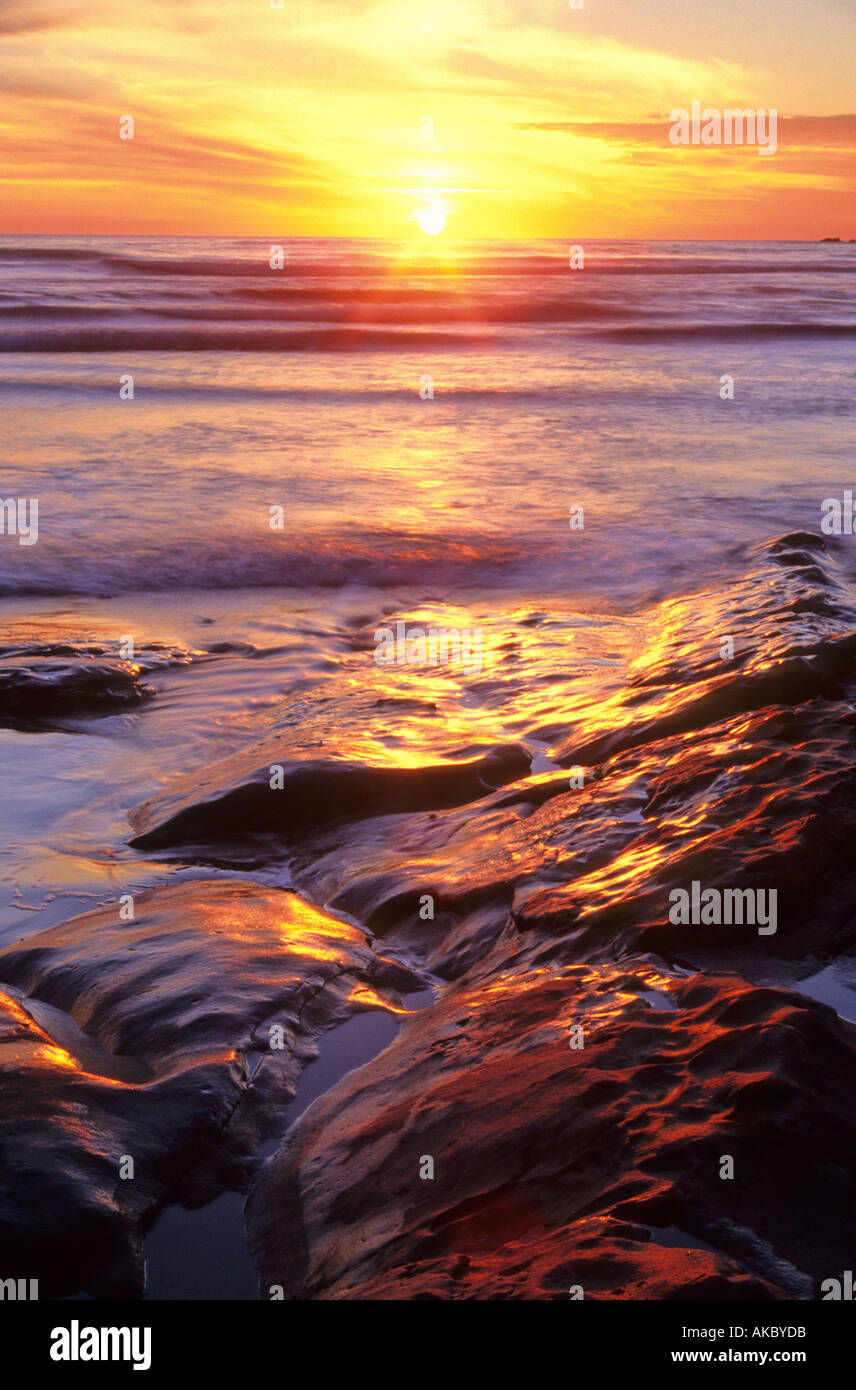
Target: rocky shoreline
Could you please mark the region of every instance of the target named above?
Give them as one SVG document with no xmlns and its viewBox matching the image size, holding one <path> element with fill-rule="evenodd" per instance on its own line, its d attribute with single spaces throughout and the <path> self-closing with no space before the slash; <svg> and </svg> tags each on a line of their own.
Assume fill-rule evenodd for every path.
<svg viewBox="0 0 856 1390">
<path fill-rule="evenodd" d="M 442 722 L 409 673 L 337 671 L 318 701 L 284 701 L 241 746 L 174 777 L 130 811 L 126 837 L 138 855 L 158 850 L 160 883 L 11 942 L 1 950 L 0 1244 L 5 1264 L 40 1280 L 44 1296 L 140 1297 L 146 1283 L 141 1239 L 167 1205 L 200 1206 L 227 1191 L 248 1193 L 247 1231 L 264 1299 L 809 1299 L 846 1264 L 852 1236 L 856 1026 L 799 988 L 806 976 L 853 961 L 849 831 L 854 818 L 855 595 L 825 541 L 798 533 L 757 548 L 728 588 L 665 602 L 647 614 L 627 671 L 559 672 L 550 617 L 533 610 L 495 663 Z M 28 739 L 60 719 L 112 717 L 155 678 L 142 719 L 179 669 L 195 680 L 238 648 L 153 650 L 132 670 L 101 644 L 30 633 L 5 643 L 5 718 Z M 308 1105 L 267 1162 L 260 1160 L 326 1034 L 360 1014 L 380 1010 L 398 1022 L 395 1039 Z M 775 932 L 762 938 L 743 923 L 675 925 L 668 895 L 693 880 L 718 891 L 733 884 L 776 887 L 781 905 Z M 399 754 L 388 734 L 423 729 L 418 756 Z M 733 651 L 718 657 L 709 635 L 728 630 Z M 364 661 L 366 622 L 353 636 L 354 661 Z M 337 739 L 329 719 L 360 734 Z M 432 986 L 417 1010 L 403 1000 Z"/>
</svg>

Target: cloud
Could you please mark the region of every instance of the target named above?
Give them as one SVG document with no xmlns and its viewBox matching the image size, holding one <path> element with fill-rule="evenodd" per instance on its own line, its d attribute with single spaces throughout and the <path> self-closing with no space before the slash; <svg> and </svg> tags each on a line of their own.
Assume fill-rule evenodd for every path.
<svg viewBox="0 0 856 1390">
<path fill-rule="evenodd" d="M 0 33 L 14 35 L 40 31 L 61 27 L 86 12 L 90 7 L 77 0 L 0 0 Z"/>
<path fill-rule="evenodd" d="M 660 120 L 583 122 L 579 121 L 514 122 L 514 129 L 564 133 L 580 138 L 643 146 L 658 146 L 664 144 L 670 125 L 669 115 L 664 115 Z M 856 148 L 856 113 L 824 116 L 778 116 L 778 139 L 780 148 Z M 748 103 L 728 103 L 732 107 L 742 106 L 748 108 Z"/>
</svg>

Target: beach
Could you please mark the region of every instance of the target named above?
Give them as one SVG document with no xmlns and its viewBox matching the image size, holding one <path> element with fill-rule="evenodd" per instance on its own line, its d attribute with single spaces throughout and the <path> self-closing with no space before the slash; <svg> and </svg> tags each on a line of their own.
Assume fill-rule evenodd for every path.
<svg viewBox="0 0 856 1390">
<path fill-rule="evenodd" d="M 517 1299 L 813 1299 L 852 1262 L 856 975 L 850 840 L 856 812 L 856 562 L 853 533 L 823 522 L 853 483 L 856 247 L 789 242 L 590 241 L 576 270 L 566 241 L 406 244 L 330 238 L 0 237 L 0 382 L 5 440 L 2 498 L 37 500 L 37 537 L 0 535 L 0 733 L 6 793 L 0 842 L 0 999 L 8 1103 L 1 1114 L 3 1263 L 58 1298 Z"/>
</svg>

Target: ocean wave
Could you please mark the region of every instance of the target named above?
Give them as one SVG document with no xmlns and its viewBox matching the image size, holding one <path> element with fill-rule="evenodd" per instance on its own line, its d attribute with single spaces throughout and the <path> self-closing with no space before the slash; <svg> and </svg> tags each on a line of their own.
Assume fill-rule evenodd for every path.
<svg viewBox="0 0 856 1390">
<path fill-rule="evenodd" d="M 774 337 L 849 338 L 856 329 L 845 277 L 856 274 L 856 255 L 849 246 L 762 247 L 749 244 L 713 249 L 706 245 L 596 244 L 585 248 L 584 268 L 571 270 L 566 246 L 556 242 L 457 246 L 407 255 L 393 245 L 328 240 L 286 241 L 283 269 L 270 269 L 268 242 L 240 242 L 220 244 L 210 240 L 143 239 L 78 247 L 0 245 L 0 353 L 70 353 L 179 351 L 310 353 L 452 349 L 505 344 L 516 330 L 552 330 L 560 344 L 562 333 L 636 343 L 666 340 L 757 341 Z"/>
<path fill-rule="evenodd" d="M 0 352 L 28 354 L 138 352 L 318 353 L 385 352 L 501 346 L 506 333 L 518 326 L 543 329 L 555 338 L 563 331 L 586 338 L 638 343 L 698 340 L 746 342 L 801 338 L 850 340 L 856 336 L 856 324 L 803 322 L 721 323 L 598 323 L 550 313 L 542 317 L 534 310 L 472 317 L 452 311 L 446 317 L 446 327 L 412 322 L 405 325 L 349 322 L 344 316 L 340 324 L 296 328 L 256 324 L 251 328 L 194 324 L 193 328 L 170 326 L 154 327 L 95 325 L 88 327 L 0 329 Z"/>
<path fill-rule="evenodd" d="M 105 255 L 101 249 L 93 248 L 42 246 L 12 246 L 0 244 L 0 264 L 5 261 L 19 262 L 32 261 L 40 262 L 45 261 L 59 262 L 68 261 L 105 261 Z"/>
<path fill-rule="evenodd" d="M 567 276 L 572 239 L 522 251 L 513 244 L 450 244 L 441 255 L 416 254 L 403 258 L 397 244 L 381 247 L 358 242 L 348 244 L 346 256 L 340 241 L 272 239 L 245 246 L 241 255 L 210 255 L 210 239 L 200 239 L 197 254 L 173 255 L 160 242 L 146 254 L 111 249 L 108 241 L 89 247 L 0 244 L 0 271 L 5 262 L 23 269 L 30 262 L 37 270 L 48 263 L 61 273 L 63 267 L 89 263 L 106 271 L 150 277 L 216 279 L 316 280 L 335 282 L 371 277 L 379 284 L 401 289 L 409 277 L 454 284 L 462 272 L 467 278 Z M 631 243 L 619 250 L 606 251 L 596 243 L 583 244 L 586 276 L 702 277 L 789 275 L 856 275 L 856 247 L 844 244 L 830 248 L 807 242 L 786 256 L 775 242 L 736 253 L 732 247 L 698 252 L 683 246 L 649 253 L 633 251 Z M 274 269 L 270 266 L 270 246 L 280 246 L 286 251 L 283 267 Z"/>
<path fill-rule="evenodd" d="M 0 553 L 0 596 L 83 594 L 88 595 L 168 591 L 178 589 L 225 590 L 236 588 L 297 588 L 340 589 L 356 583 L 378 588 L 424 584 L 426 574 L 440 571 L 448 583 L 498 582 L 521 561 L 520 549 L 511 541 L 467 533 L 426 536 L 399 532 L 376 535 L 367 530 L 360 536 L 340 532 L 307 537 L 302 543 L 283 544 L 272 538 L 262 544 L 255 535 L 233 535 L 231 543 L 220 545 L 194 534 L 133 537 L 126 535 L 121 546 L 104 542 L 97 554 L 67 544 L 57 553 L 44 550 L 37 570 L 29 559 L 30 547 L 14 547 Z"/>
<path fill-rule="evenodd" d="M 362 273 L 376 272 L 387 278 L 396 259 L 395 247 L 389 256 L 359 248 L 344 260 L 308 254 L 288 239 L 259 244 L 257 258 L 192 255 L 178 257 L 161 254 L 134 255 L 95 248 L 0 247 L 0 262 L 99 261 L 103 267 L 149 275 L 240 277 L 310 277 L 351 278 Z M 815 243 L 806 243 L 806 252 L 788 259 L 754 256 L 672 254 L 646 255 L 604 255 L 590 245 L 585 262 L 585 271 L 608 275 L 665 275 L 804 274 L 809 273 L 856 274 L 856 248 L 840 247 L 819 257 Z M 458 254 L 449 258 L 416 257 L 403 263 L 407 273 L 451 279 L 457 274 L 456 265 L 464 265 L 467 275 L 522 275 L 568 273 L 568 241 L 554 250 L 529 255 L 499 250 L 487 254 L 478 244 L 457 250 Z M 270 267 L 270 245 L 288 246 L 288 256 L 283 267 L 275 270 Z"/>
<path fill-rule="evenodd" d="M 657 325 L 619 325 L 601 330 L 603 337 L 638 343 L 661 341 L 668 338 L 686 340 L 735 341 L 741 342 L 764 341 L 775 338 L 790 338 L 805 337 L 821 339 L 856 338 L 856 324 L 848 323 L 787 322 L 747 323 L 740 322 L 692 324 L 672 323 Z"/>
<path fill-rule="evenodd" d="M 48 332 L 36 329 L 0 332 L 0 351 L 15 353 L 86 353 L 144 351 L 158 352 L 175 351 L 275 352 L 279 353 L 300 352 L 396 351 L 432 348 L 455 348 L 484 345 L 494 340 L 484 327 L 465 325 L 470 331 L 445 331 L 428 328 L 383 328 L 344 324 L 335 328 L 320 327 L 290 330 L 279 327 L 259 328 L 243 331 L 227 327 L 213 329 L 116 327 L 64 328 Z"/>
</svg>

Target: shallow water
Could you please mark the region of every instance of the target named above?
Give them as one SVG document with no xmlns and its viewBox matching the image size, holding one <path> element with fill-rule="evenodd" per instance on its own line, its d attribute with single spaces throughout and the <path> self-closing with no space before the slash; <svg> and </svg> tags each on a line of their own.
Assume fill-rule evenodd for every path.
<svg viewBox="0 0 856 1390">
<path fill-rule="evenodd" d="M 258 1299 L 258 1273 L 247 1248 L 244 1220 L 245 1196 L 228 1191 L 199 1210 L 170 1207 L 157 1219 L 144 1244 L 146 1263 L 146 1299 Z M 397 1035 L 398 1023 L 386 1013 L 366 1013 L 348 1020 L 325 1036 L 320 1056 L 300 1076 L 293 1099 L 280 1115 L 280 1130 L 259 1147 L 256 1157 L 260 1162 L 277 1151 L 288 1129 L 305 1109 L 343 1077 L 377 1055 Z M 404 1004 L 409 1010 L 423 1006 L 433 999 L 433 989 L 405 997 Z"/>
</svg>

